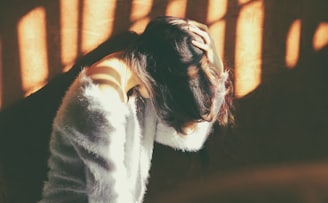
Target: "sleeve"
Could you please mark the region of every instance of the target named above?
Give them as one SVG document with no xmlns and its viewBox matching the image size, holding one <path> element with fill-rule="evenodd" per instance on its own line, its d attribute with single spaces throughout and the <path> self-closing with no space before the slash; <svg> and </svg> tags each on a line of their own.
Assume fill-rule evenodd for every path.
<svg viewBox="0 0 328 203">
<path fill-rule="evenodd" d="M 51 155 L 49 161 L 50 170 L 48 174 L 48 180 L 44 186 L 42 202 L 74 202 L 121 203 L 132 202 L 132 196 L 127 186 L 128 184 L 126 170 L 124 163 L 124 157 L 125 129 L 128 112 L 127 106 L 119 101 L 104 97 L 103 93 L 96 87 L 92 87 L 95 89 L 85 89 L 81 92 L 75 90 L 69 92 L 58 113 L 54 122 L 54 128 L 50 144 Z"/>
<path fill-rule="evenodd" d="M 156 142 L 172 147 L 172 148 L 184 151 L 197 151 L 201 149 L 211 131 L 213 123 L 211 122 L 202 122 L 198 123 L 194 131 L 189 133 L 185 135 L 179 134 L 175 129 L 160 122 L 158 122 L 157 125 L 157 129 L 155 139 Z"/>
</svg>

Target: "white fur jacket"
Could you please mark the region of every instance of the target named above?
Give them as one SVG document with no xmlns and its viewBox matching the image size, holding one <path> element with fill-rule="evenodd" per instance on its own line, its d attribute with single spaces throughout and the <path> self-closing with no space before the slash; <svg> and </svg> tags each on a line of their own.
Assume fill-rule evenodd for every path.
<svg viewBox="0 0 328 203">
<path fill-rule="evenodd" d="M 131 203 L 142 202 L 146 187 L 151 161 L 154 141 L 182 150 L 191 151 L 196 151 L 201 148 L 211 130 L 212 123 L 206 122 L 199 123 L 196 130 L 186 136 L 179 135 L 173 128 L 163 125 L 157 118 L 149 101 L 139 99 L 132 95 L 127 104 L 120 102 L 105 94 L 92 81 L 83 70 L 67 92 L 62 104 L 53 123 L 53 130 L 50 142 L 50 151 L 48 179 L 44 186 L 41 203 L 87 202 L 104 203 Z M 218 104 L 218 108 L 222 105 L 223 98 Z"/>
</svg>

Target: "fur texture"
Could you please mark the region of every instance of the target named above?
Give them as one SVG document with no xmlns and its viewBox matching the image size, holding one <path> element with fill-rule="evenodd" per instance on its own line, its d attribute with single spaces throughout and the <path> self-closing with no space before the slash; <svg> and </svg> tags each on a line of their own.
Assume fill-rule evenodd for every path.
<svg viewBox="0 0 328 203">
<path fill-rule="evenodd" d="M 180 135 L 171 128 L 159 122 L 150 103 L 146 100 L 141 100 L 131 95 L 127 104 L 122 103 L 119 99 L 106 94 L 99 89 L 86 74 L 83 70 L 67 92 L 62 104 L 53 123 L 53 130 L 50 143 L 50 151 L 48 179 L 43 188 L 43 196 L 40 203 L 53 202 L 57 203 L 68 202 L 126 203 L 142 202 L 146 188 L 148 173 L 150 168 L 154 141 L 182 150 L 193 151 L 200 150 L 210 131 L 212 123 L 199 123 L 197 129 L 187 136 Z"/>
</svg>

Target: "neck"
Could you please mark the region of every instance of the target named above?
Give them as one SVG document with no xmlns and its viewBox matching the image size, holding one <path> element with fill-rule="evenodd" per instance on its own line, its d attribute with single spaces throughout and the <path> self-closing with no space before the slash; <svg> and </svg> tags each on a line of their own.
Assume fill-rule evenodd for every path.
<svg viewBox="0 0 328 203">
<path fill-rule="evenodd" d="M 116 59 L 118 64 L 117 67 L 119 67 L 120 71 L 121 79 L 121 83 L 123 91 L 127 94 L 131 89 L 140 84 L 140 82 L 137 76 L 133 71 L 129 65 L 128 66 L 127 62 L 122 59 L 121 55 L 118 55 Z"/>
</svg>

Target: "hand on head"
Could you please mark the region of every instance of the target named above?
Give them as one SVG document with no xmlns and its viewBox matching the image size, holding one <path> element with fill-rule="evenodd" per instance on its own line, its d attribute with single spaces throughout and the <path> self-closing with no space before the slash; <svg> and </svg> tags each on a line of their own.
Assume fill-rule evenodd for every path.
<svg viewBox="0 0 328 203">
<path fill-rule="evenodd" d="M 191 31 L 197 36 L 203 40 L 192 40 L 192 44 L 202 50 L 205 51 L 207 57 L 210 63 L 212 63 L 218 69 L 219 73 L 219 75 L 221 75 L 223 71 L 223 66 L 222 61 L 218 55 L 216 49 L 214 41 L 212 37 L 210 36 L 209 31 L 207 25 L 199 23 L 199 22 L 191 20 L 188 20 L 189 25 L 189 30 Z"/>
</svg>

